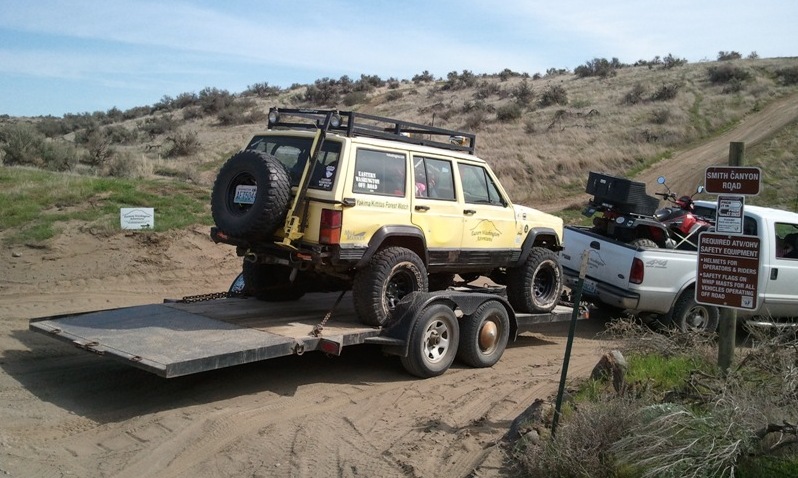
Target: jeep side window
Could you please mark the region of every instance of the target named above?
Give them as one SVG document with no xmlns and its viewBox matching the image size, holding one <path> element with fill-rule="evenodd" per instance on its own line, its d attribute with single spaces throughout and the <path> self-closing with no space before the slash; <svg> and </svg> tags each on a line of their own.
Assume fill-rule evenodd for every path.
<svg viewBox="0 0 798 478">
<path fill-rule="evenodd" d="M 355 171 L 353 187 L 353 193 L 375 194 L 398 197 L 404 197 L 407 177 L 406 155 L 396 153 L 364 149 L 358 149 L 356 154 Z"/>
<path fill-rule="evenodd" d="M 487 204 L 500 206 L 504 206 L 505 204 L 496 186 L 483 167 L 459 163 L 458 167 L 460 174 L 465 202 L 475 204 Z"/>
<path fill-rule="evenodd" d="M 415 187 L 415 191 L 416 197 L 421 197 L 433 199 L 450 200 L 455 200 L 455 198 L 452 163 L 450 161 L 430 158 L 414 157 Z"/>
</svg>

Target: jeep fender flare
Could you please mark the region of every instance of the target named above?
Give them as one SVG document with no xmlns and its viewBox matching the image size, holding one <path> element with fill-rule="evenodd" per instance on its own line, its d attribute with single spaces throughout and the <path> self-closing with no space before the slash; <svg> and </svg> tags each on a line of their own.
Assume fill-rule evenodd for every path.
<svg viewBox="0 0 798 478">
<path fill-rule="evenodd" d="M 527 259 L 538 238 L 542 236 L 550 236 L 552 239 L 552 244 L 547 247 L 555 252 L 556 252 L 562 249 L 560 242 L 559 237 L 554 229 L 546 227 L 531 228 L 522 245 L 521 252 L 517 264 L 523 264 Z"/>
<path fill-rule="evenodd" d="M 355 267 L 359 269 L 366 266 L 369 262 L 372 256 L 387 243 L 398 246 L 405 247 L 411 250 L 419 256 L 423 262 L 425 266 L 429 263 L 429 258 L 424 234 L 418 227 L 403 225 L 387 225 L 379 228 L 372 236 L 365 252 L 358 262 Z"/>
</svg>

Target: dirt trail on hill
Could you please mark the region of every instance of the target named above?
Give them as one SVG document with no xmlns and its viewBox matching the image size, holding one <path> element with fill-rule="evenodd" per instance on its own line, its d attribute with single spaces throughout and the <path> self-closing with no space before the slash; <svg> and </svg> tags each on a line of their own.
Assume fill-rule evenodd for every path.
<svg viewBox="0 0 798 478">
<path fill-rule="evenodd" d="M 536 399 L 546 399 L 556 393 L 567 333 L 567 324 L 549 325 L 534 334 L 525 334 L 507 350 L 499 364 L 489 369 L 473 369 L 457 365 L 441 377 L 421 381 L 406 375 L 395 357 L 385 357 L 373 346 L 353 347 L 337 358 L 311 353 L 168 380 L 83 351 L 27 329 L 32 317 L 158 302 L 165 298 L 225 290 L 241 265 L 230 248 L 211 243 L 204 228 L 174 233 L 97 236 L 76 226 L 45 249 L 22 247 L 3 249 L 0 259 L 0 473 L 9 476 L 161 477 L 276 476 L 400 477 L 501 476 L 506 473 L 504 449 L 496 446 L 514 419 Z M 603 324 L 591 319 L 578 324 L 569 377 L 588 376 L 606 344 L 595 337 Z"/>
<path fill-rule="evenodd" d="M 660 176 L 665 176 L 668 184 L 672 191 L 679 195 L 693 193 L 698 185 L 704 184 L 705 171 L 708 166 L 728 165 L 729 147 L 730 142 L 743 142 L 749 148 L 775 134 L 792 122 L 798 121 L 798 94 L 794 94 L 775 101 L 760 111 L 749 115 L 736 127 L 720 136 L 686 150 L 676 152 L 671 158 L 663 160 L 642 171 L 631 179 L 645 183 L 649 194 L 660 190 L 656 180 Z M 580 207 L 586 204 L 590 195 L 583 194 L 532 206 L 547 212 L 559 211 L 568 206 Z"/>
<path fill-rule="evenodd" d="M 708 166 L 728 165 L 729 153 L 729 143 L 734 142 L 744 142 L 747 149 L 773 135 L 791 123 L 798 120 L 798 93 L 775 101 L 758 112 L 748 115 L 737 127 L 712 140 L 685 151 L 678 152 L 670 158 L 662 161 L 639 173 L 634 179 L 646 183 L 650 195 L 657 186 L 656 179 L 660 176 L 665 176 L 670 187 L 677 194 L 688 194 L 695 191 L 698 184 L 704 184 L 705 170 Z"/>
</svg>

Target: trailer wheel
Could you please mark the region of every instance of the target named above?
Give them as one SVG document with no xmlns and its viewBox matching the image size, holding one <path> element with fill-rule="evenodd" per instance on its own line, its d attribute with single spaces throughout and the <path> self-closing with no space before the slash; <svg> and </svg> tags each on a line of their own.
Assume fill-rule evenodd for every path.
<svg viewBox="0 0 798 478">
<path fill-rule="evenodd" d="M 559 302 L 563 286 L 563 276 L 562 267 L 553 251 L 540 247 L 533 247 L 525 263 L 518 267 L 508 270 L 507 285 L 507 291 L 508 299 L 514 309 L 520 312 L 537 313 L 544 313 L 551 312 Z"/>
<path fill-rule="evenodd" d="M 396 305 L 404 296 L 416 291 L 426 292 L 428 288 L 428 279 L 426 269 L 422 261 L 417 254 L 410 250 L 402 247 L 388 247 L 375 253 L 367 265 L 355 275 L 353 286 L 353 297 L 355 309 L 361 321 L 368 325 L 379 326 L 385 324 Z"/>
<path fill-rule="evenodd" d="M 262 264 L 244 261 L 242 274 L 244 281 L 243 293 L 247 295 L 253 296 L 262 301 L 276 302 L 297 300 L 306 294 L 299 275 L 294 282 L 290 281 L 291 268 L 286 266 L 274 264 Z"/>
<path fill-rule="evenodd" d="M 401 358 L 401 363 L 410 374 L 423 378 L 433 377 L 443 374 L 450 366 L 456 357 L 459 341 L 459 325 L 453 310 L 446 304 L 434 304 L 423 309 L 410 334 L 408 355 Z"/>
<path fill-rule="evenodd" d="M 501 358 L 509 339 L 510 323 L 508 313 L 504 306 L 495 301 L 489 301 L 484 303 L 471 315 L 465 318 L 462 324 L 460 341 L 457 353 L 457 358 L 464 363 L 476 368 L 491 367 Z"/>
<path fill-rule="evenodd" d="M 276 158 L 255 150 L 244 150 L 232 156 L 221 168 L 214 183 L 211 195 L 211 212 L 216 225 L 227 234 L 250 240 L 268 239 L 284 223 L 290 203 L 291 189 L 289 172 Z M 245 198 L 239 194 L 239 188 L 254 188 L 254 197 Z"/>
<path fill-rule="evenodd" d="M 682 332 L 694 332 L 710 334 L 716 332 L 719 321 L 719 309 L 714 306 L 699 304 L 695 301 L 693 289 L 687 289 L 679 298 L 674 306 L 671 317 L 671 323 Z"/>
</svg>

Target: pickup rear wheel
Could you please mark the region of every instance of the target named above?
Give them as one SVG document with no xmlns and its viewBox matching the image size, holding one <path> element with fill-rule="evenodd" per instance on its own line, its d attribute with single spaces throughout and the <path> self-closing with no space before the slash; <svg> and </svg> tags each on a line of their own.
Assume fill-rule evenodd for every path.
<svg viewBox="0 0 798 478">
<path fill-rule="evenodd" d="M 404 296 L 416 291 L 426 292 L 428 288 L 428 280 L 426 268 L 419 256 L 409 249 L 394 246 L 383 249 L 374 254 L 367 265 L 356 273 L 353 286 L 353 297 L 355 309 L 361 321 L 368 325 L 380 326 L 385 324 L 396 305 Z"/>
<path fill-rule="evenodd" d="M 496 301 L 488 301 L 479 306 L 473 314 L 465 318 L 461 325 L 461 333 L 457 356 L 459 360 L 468 365 L 479 368 L 492 366 L 501 358 L 509 339 L 510 323 L 508 313 L 504 306 Z"/>
<path fill-rule="evenodd" d="M 508 299 L 515 310 L 520 312 L 537 313 L 546 313 L 552 311 L 560 300 L 563 284 L 563 275 L 562 268 L 555 253 L 548 249 L 540 247 L 533 247 L 525 263 L 518 267 L 508 270 L 507 285 L 507 291 Z"/>
<path fill-rule="evenodd" d="M 434 304 L 423 309 L 410 334 L 408 355 L 401 358 L 402 366 L 411 374 L 423 378 L 427 378 L 441 375 L 450 367 L 456 356 L 459 342 L 459 325 L 453 310 L 447 304 Z"/>
<path fill-rule="evenodd" d="M 717 329 L 719 321 L 719 309 L 714 306 L 699 304 L 695 301 L 693 289 L 690 289 L 682 293 L 673 308 L 671 319 L 673 325 L 683 332 L 696 332 L 709 334 L 714 333 Z"/>
<path fill-rule="evenodd" d="M 292 283 L 289 276 L 293 269 L 286 266 L 274 264 L 262 264 L 244 261 L 242 275 L 244 280 L 243 293 L 255 297 L 260 300 L 274 302 L 299 300 L 305 293 L 305 289 L 301 283 L 301 277 L 297 277 Z"/>
<path fill-rule="evenodd" d="M 269 238 L 278 228 L 284 224 L 290 202 L 291 191 L 290 178 L 288 171 L 276 158 L 255 150 L 244 150 L 232 156 L 221 168 L 214 183 L 211 196 L 211 210 L 216 226 L 224 232 L 232 236 L 249 240 L 257 240 Z"/>
</svg>

